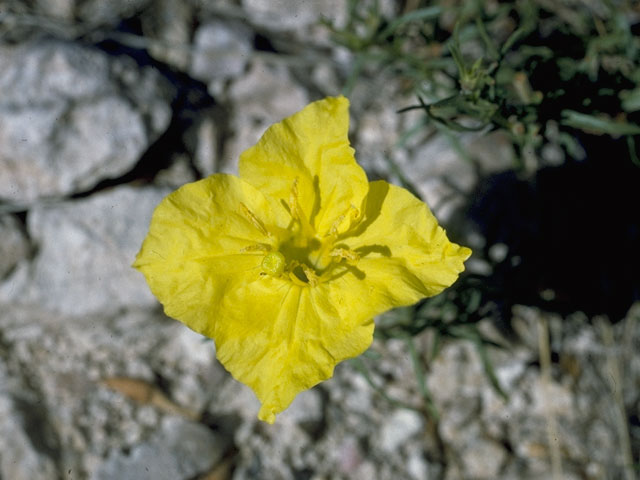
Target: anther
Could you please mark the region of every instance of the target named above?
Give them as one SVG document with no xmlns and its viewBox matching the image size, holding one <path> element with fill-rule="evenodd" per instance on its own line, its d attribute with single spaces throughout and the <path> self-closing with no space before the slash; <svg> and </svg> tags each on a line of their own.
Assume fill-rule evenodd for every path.
<svg viewBox="0 0 640 480">
<path fill-rule="evenodd" d="M 304 264 L 299 265 L 302 269 L 304 273 L 307 278 L 308 282 L 311 286 L 317 286 L 319 278 L 313 269 Z"/>
<path fill-rule="evenodd" d="M 240 202 L 240 205 L 242 209 L 243 213 L 249 220 L 260 232 L 266 236 L 270 237 L 271 235 L 269 231 L 265 227 L 263 224 L 255 215 L 244 203 Z"/>
<path fill-rule="evenodd" d="M 258 243 L 244 247 L 239 251 L 243 253 L 246 252 L 270 252 L 271 250 L 271 246 L 266 244 Z"/>
<path fill-rule="evenodd" d="M 288 266 L 287 271 L 288 271 L 290 280 L 296 285 L 303 286 L 318 286 L 319 278 L 315 271 L 310 267 L 293 259 Z"/>
<path fill-rule="evenodd" d="M 360 256 L 358 253 L 351 250 L 347 248 L 338 247 L 333 249 L 329 254 L 329 256 L 347 260 L 348 263 L 355 263 L 360 260 Z"/>
<path fill-rule="evenodd" d="M 339 233 L 338 231 L 347 216 L 347 214 L 342 214 L 334 221 L 332 225 L 328 231 L 325 235 L 325 237 L 332 236 L 337 237 Z M 357 208 L 352 204 L 350 204 L 348 215 L 352 218 L 350 218 L 351 221 L 356 220 L 360 216 L 360 212 L 358 208 Z"/>
<path fill-rule="evenodd" d="M 338 229 L 345 217 L 345 215 L 340 215 L 334 222 L 325 236 L 337 236 L 338 234 Z"/>
<path fill-rule="evenodd" d="M 300 207 L 298 195 L 298 178 L 296 177 L 293 182 L 289 197 L 289 207 L 292 218 L 298 221 L 302 230 L 303 235 L 308 238 L 314 237 L 315 232 L 301 207 Z"/>
</svg>

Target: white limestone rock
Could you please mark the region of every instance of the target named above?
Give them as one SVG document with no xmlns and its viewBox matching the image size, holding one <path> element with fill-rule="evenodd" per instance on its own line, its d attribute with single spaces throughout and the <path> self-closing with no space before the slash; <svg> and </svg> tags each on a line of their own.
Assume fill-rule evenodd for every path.
<svg viewBox="0 0 640 480">
<path fill-rule="evenodd" d="M 133 167 L 150 144 L 168 125 L 171 113 L 169 102 L 170 90 L 154 70 L 141 70 L 126 59 L 112 59 L 98 50 L 56 40 L 30 42 L 13 46 L 0 45 L 0 89 L 3 93 L 0 99 L 0 199 L 15 204 L 28 206 L 43 198 L 60 197 L 90 189 L 102 180 L 123 175 Z"/>
<path fill-rule="evenodd" d="M 49 310 L 71 316 L 80 316 L 96 314 L 112 314 L 126 308 L 156 306 L 157 302 L 151 293 L 142 275 L 130 266 L 147 232 L 152 212 L 169 190 L 149 187 L 141 188 L 121 186 L 83 199 L 38 207 L 29 212 L 27 224 L 28 231 L 38 251 L 31 263 L 23 262 L 15 270 L 13 274 L 0 285 L 0 299 L 28 305 L 38 305 Z"/>
</svg>

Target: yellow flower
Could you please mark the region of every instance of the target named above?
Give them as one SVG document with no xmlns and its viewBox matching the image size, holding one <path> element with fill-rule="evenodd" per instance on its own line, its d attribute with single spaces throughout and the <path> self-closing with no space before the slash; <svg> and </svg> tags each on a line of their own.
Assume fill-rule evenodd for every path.
<svg viewBox="0 0 640 480">
<path fill-rule="evenodd" d="M 134 264 L 145 276 L 153 293 L 164 306 L 165 313 L 215 341 L 218 359 L 236 379 L 252 388 L 262 404 L 258 418 L 273 424 L 276 414 L 287 408 L 297 394 L 332 376 L 335 365 L 366 350 L 371 345 L 375 316 L 391 308 L 412 304 L 423 298 L 436 295 L 455 281 L 471 251 L 450 242 L 425 204 L 405 190 L 382 181 L 369 182 L 363 170 L 356 163 L 348 138 L 348 99 L 341 97 L 319 100 L 267 130 L 258 143 L 240 155 L 239 177 L 220 174 L 186 185 L 166 197 L 155 210 L 147 236 Z"/>
</svg>

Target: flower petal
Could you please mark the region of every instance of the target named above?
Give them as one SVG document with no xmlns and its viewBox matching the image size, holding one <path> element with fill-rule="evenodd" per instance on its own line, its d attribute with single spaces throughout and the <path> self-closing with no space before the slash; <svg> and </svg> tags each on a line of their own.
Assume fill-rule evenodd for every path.
<svg viewBox="0 0 640 480">
<path fill-rule="evenodd" d="M 166 314 L 181 321 L 197 332 L 211 336 L 216 318 L 225 317 L 225 308 L 234 308 L 225 302 L 225 294 L 241 287 L 245 292 L 259 276 L 261 261 L 265 254 L 250 249 L 257 244 L 275 246 L 275 236 L 264 233 L 274 221 L 265 197 L 248 183 L 229 175 L 217 174 L 194 183 L 187 184 L 169 195 L 157 206 L 152 217 L 149 232 L 133 265 L 144 274 L 153 293 L 164 306 Z"/>
<path fill-rule="evenodd" d="M 298 180 L 298 203 L 321 237 L 335 225 L 339 233 L 350 227 L 346 219 L 350 219 L 349 213 L 361 208 L 368 189 L 367 177 L 355 160 L 354 150 L 350 147 L 348 137 L 348 100 L 344 97 L 330 97 L 310 104 L 299 112 L 270 127 L 257 144 L 244 152 L 240 157 L 239 167 L 240 177 L 259 189 L 269 198 L 273 211 L 277 213 L 280 226 L 285 227 L 291 218 L 282 205 L 282 201 L 288 204 L 294 180 Z"/>
<path fill-rule="evenodd" d="M 451 243 L 426 205 L 406 190 L 383 181 L 371 182 L 363 222 L 337 242 L 360 254 L 360 261 L 329 282 L 331 286 L 331 300 L 334 305 L 343 305 L 341 315 L 375 315 L 394 307 L 410 305 L 426 297 L 436 295 L 453 283 L 464 269 L 464 262 L 471 254 L 470 249 Z"/>
<path fill-rule="evenodd" d="M 278 279 L 265 278 L 259 302 L 248 302 L 240 290 L 232 294 L 229 301 L 237 306 L 231 317 L 217 324 L 214 334 L 218 358 L 236 379 L 252 387 L 262 405 L 258 418 L 272 424 L 275 420 L 275 415 L 287 408 L 297 394 L 332 376 L 335 365 L 342 360 L 359 355 L 371 345 L 374 325 L 371 318 L 356 322 L 352 318 L 341 317 L 329 300 L 327 287 L 322 285 L 312 288 L 288 284 L 278 289 Z"/>
</svg>

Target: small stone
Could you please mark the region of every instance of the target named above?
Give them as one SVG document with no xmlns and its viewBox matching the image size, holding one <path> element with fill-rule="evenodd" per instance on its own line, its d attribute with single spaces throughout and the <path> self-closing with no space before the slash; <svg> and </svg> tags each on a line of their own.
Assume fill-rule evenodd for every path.
<svg viewBox="0 0 640 480">
<path fill-rule="evenodd" d="M 36 0 L 36 9 L 46 15 L 68 21 L 72 21 L 74 12 L 75 0 Z"/>
<path fill-rule="evenodd" d="M 507 452 L 504 447 L 494 441 L 477 439 L 459 455 L 460 460 L 463 464 L 466 473 L 465 478 L 470 478 L 489 479 L 498 478 L 498 475 L 507 457 Z"/>
<path fill-rule="evenodd" d="M 252 49 L 252 32 L 241 23 L 225 21 L 213 21 L 200 26 L 195 33 L 194 49 L 189 70 L 193 77 L 204 82 L 209 82 L 219 79 L 227 79 L 239 76 L 243 73 L 249 60 Z"/>
<path fill-rule="evenodd" d="M 418 444 L 410 444 L 406 467 L 408 472 L 413 479 L 418 480 L 424 480 L 429 478 L 429 466 L 425 458 L 423 453 Z"/>
<path fill-rule="evenodd" d="M 146 9 L 141 16 L 141 21 L 144 35 L 152 40 L 149 43 L 149 52 L 155 58 L 163 62 L 176 67 L 181 70 L 188 70 L 189 56 L 186 52 L 191 38 L 193 21 L 192 2 L 178 2 L 171 0 L 154 0 L 154 8 Z"/>
<path fill-rule="evenodd" d="M 254 24 L 275 31 L 305 30 L 318 23 L 322 17 L 339 23 L 343 22 L 346 15 L 346 2 L 342 0 L 325 0 L 321 2 L 312 1 L 284 0 L 267 1 L 263 0 L 242 0 L 242 5 L 249 19 Z"/>
<path fill-rule="evenodd" d="M 145 7 L 149 5 L 150 0 L 110 0 L 108 3 L 101 0 L 76 0 L 76 16 L 85 23 L 96 26 L 99 25 L 115 25 L 123 19 L 133 17 Z"/>
<path fill-rule="evenodd" d="M 239 415 L 249 426 L 257 421 L 257 415 L 261 405 L 259 401 L 251 389 L 229 377 L 227 378 L 217 386 L 215 393 L 212 397 L 209 405 L 208 410 L 214 414 L 219 415 Z M 252 434 L 249 430 L 248 435 Z"/>
<path fill-rule="evenodd" d="M 501 243 L 497 243 L 490 246 L 488 253 L 489 257 L 493 262 L 498 263 L 502 262 L 507 257 L 509 248 L 507 244 Z"/>
<path fill-rule="evenodd" d="M 28 255 L 30 249 L 28 240 L 17 218 L 12 215 L 0 215 L 0 280 L 11 271 L 17 263 Z"/>
<path fill-rule="evenodd" d="M 205 117 L 197 128 L 197 143 L 194 158 L 194 165 L 200 174 L 205 177 L 217 172 L 218 156 L 217 129 L 214 120 L 210 117 Z"/>
<path fill-rule="evenodd" d="M 360 467 L 363 461 L 363 455 L 357 439 L 353 436 L 348 436 L 347 438 L 343 439 L 339 447 L 336 452 L 337 458 L 337 467 L 339 472 L 350 478 L 356 470 Z"/>
<path fill-rule="evenodd" d="M 382 450 L 388 453 L 394 452 L 414 435 L 421 431 L 423 428 L 424 421 L 422 417 L 419 413 L 405 409 L 394 410 L 394 412 L 388 416 L 381 428 L 380 435 L 380 446 Z"/>
<path fill-rule="evenodd" d="M 315 389 L 304 391 L 297 395 L 289 407 L 278 416 L 278 421 L 286 421 L 299 424 L 317 424 L 323 419 L 323 408 L 321 394 Z"/>
<path fill-rule="evenodd" d="M 154 183 L 159 186 L 176 189 L 186 184 L 198 180 L 189 162 L 188 154 L 176 154 L 171 163 L 168 167 L 159 171 L 154 178 Z"/>
<path fill-rule="evenodd" d="M 166 418 L 163 422 L 161 427 L 151 439 L 134 447 L 129 456 L 115 449 L 93 476 L 93 480 L 146 480 L 168 479 L 185 480 L 207 471 L 221 459 L 229 444 L 228 439 L 223 436 L 214 434 L 211 430 L 202 425 L 188 422 L 178 418 Z"/>
<path fill-rule="evenodd" d="M 481 389 L 488 386 L 479 356 L 471 343 L 467 342 L 457 342 L 445 345 L 431 365 L 432 370 L 427 379 L 427 385 L 438 408 L 445 408 L 465 397 L 474 399 L 479 397 Z"/>
</svg>

